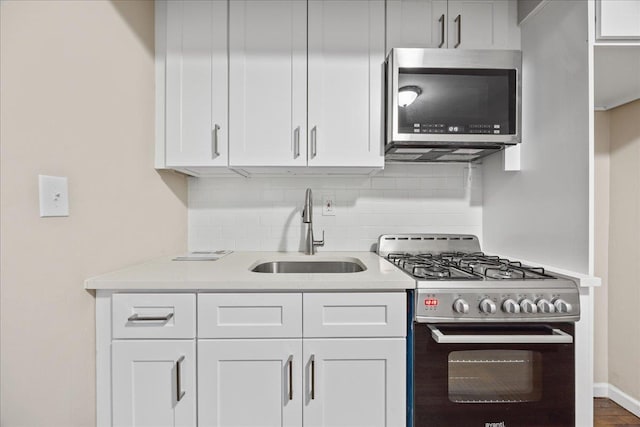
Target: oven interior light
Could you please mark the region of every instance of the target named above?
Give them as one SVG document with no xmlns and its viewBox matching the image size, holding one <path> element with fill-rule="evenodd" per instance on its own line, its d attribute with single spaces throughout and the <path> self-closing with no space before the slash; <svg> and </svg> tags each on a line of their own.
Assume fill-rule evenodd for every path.
<svg viewBox="0 0 640 427">
<path fill-rule="evenodd" d="M 414 102 L 418 96 L 423 92 L 418 86 L 405 86 L 398 89 L 398 105 L 401 107 L 406 107 Z"/>
</svg>

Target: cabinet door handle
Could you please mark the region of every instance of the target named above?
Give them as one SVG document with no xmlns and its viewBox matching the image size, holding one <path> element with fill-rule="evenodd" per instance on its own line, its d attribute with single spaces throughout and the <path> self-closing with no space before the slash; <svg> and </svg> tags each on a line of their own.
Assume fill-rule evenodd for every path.
<svg viewBox="0 0 640 427">
<path fill-rule="evenodd" d="M 312 355 L 310 360 L 311 368 L 311 399 L 315 401 L 315 355 Z"/>
<path fill-rule="evenodd" d="M 176 399 L 177 397 L 177 402 L 180 402 L 186 393 L 187 392 L 183 391 L 182 390 L 181 366 L 181 365 L 185 358 L 184 354 L 177 360 L 176 365 L 176 388 L 177 392 Z"/>
<path fill-rule="evenodd" d="M 440 24 L 440 42 L 438 46 L 438 48 L 442 48 L 445 42 L 445 16 L 446 15 L 442 14 L 438 21 Z"/>
<path fill-rule="evenodd" d="M 288 396 L 290 401 L 293 400 L 293 356 L 292 354 L 289 358 L 288 363 L 288 383 L 289 387 Z"/>
<path fill-rule="evenodd" d="M 218 147 L 218 131 L 221 127 L 219 125 L 215 124 L 213 128 L 212 137 L 212 148 L 211 146 L 212 154 L 212 159 L 214 159 L 219 156 Z"/>
<path fill-rule="evenodd" d="M 311 131 L 311 158 L 315 158 L 317 154 L 317 128 L 318 127 L 314 126 Z"/>
<path fill-rule="evenodd" d="M 128 318 L 128 321 L 133 322 L 159 321 L 163 321 L 165 322 L 171 319 L 174 315 L 174 313 L 169 313 L 165 316 L 140 316 L 139 314 L 135 313 Z"/>
<path fill-rule="evenodd" d="M 461 43 L 461 16 L 460 14 L 455 18 L 454 23 L 457 23 L 457 42 L 454 47 L 454 48 L 458 48 L 458 47 Z"/>
<path fill-rule="evenodd" d="M 300 153 L 300 128 L 299 126 L 294 129 L 294 147 L 293 158 L 296 159 L 299 157 Z"/>
</svg>

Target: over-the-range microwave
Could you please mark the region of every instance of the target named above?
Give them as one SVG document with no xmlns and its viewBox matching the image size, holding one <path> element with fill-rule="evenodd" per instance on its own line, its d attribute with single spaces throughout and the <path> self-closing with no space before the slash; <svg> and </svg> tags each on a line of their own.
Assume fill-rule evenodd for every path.
<svg viewBox="0 0 640 427">
<path fill-rule="evenodd" d="M 386 60 L 386 137 L 385 156 L 387 161 L 414 162 L 472 162 L 502 149 L 507 145 L 518 144 L 521 139 L 521 92 L 522 56 L 520 51 L 508 50 L 471 50 L 404 48 L 393 48 Z"/>
</svg>

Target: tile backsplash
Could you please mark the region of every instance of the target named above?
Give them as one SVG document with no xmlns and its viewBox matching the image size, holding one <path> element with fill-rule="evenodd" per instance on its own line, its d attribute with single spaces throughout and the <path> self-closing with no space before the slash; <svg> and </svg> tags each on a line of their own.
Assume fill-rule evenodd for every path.
<svg viewBox="0 0 640 427">
<path fill-rule="evenodd" d="M 481 168 L 464 164 L 387 165 L 384 171 L 370 177 L 307 177 L 303 176 L 277 177 L 258 177 L 190 178 L 188 216 L 189 249 L 193 251 L 216 249 L 278 251 L 302 251 L 305 232 L 301 217 L 306 188 L 312 188 L 314 201 L 313 224 L 316 239 L 320 239 L 324 229 L 326 244 L 319 251 L 374 250 L 378 236 L 382 234 L 419 232 L 426 233 L 466 233 L 481 236 L 482 222 L 482 197 Z M 325 193 L 334 197 L 335 216 L 322 216 L 322 201 Z"/>
</svg>

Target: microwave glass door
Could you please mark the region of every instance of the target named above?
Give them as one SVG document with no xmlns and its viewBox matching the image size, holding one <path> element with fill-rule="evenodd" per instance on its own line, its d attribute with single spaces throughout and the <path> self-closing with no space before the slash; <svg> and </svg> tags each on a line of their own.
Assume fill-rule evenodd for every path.
<svg viewBox="0 0 640 427">
<path fill-rule="evenodd" d="M 399 68 L 398 73 L 398 134 L 475 134 L 512 135 L 516 133 L 517 100 L 516 95 L 516 70 L 509 69 Z"/>
</svg>

